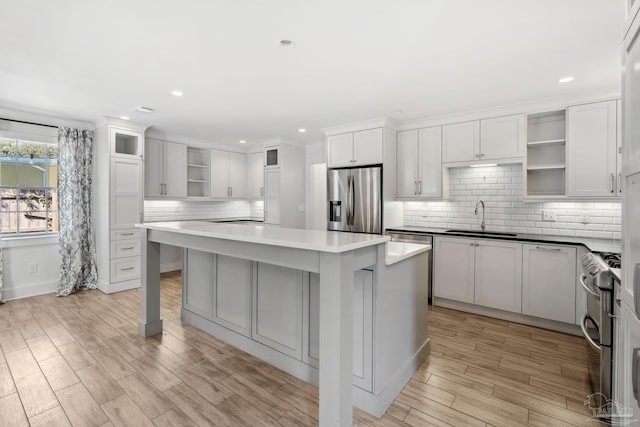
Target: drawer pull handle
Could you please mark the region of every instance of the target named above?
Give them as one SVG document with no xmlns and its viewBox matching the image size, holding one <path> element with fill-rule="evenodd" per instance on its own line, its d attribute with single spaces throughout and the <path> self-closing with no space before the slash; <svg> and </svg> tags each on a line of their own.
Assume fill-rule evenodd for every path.
<svg viewBox="0 0 640 427">
<path fill-rule="evenodd" d="M 121 248 L 121 250 L 132 250 L 135 248 L 133 247 L 124 247 L 126 248 Z"/>
<path fill-rule="evenodd" d="M 127 267 L 129 268 L 123 268 L 119 270 L 121 271 L 129 271 L 134 269 L 134 267 Z"/>
<path fill-rule="evenodd" d="M 561 250 L 561 248 L 550 248 L 538 246 L 536 246 L 536 249 L 539 250 L 543 251 L 560 252 Z"/>
<path fill-rule="evenodd" d="M 132 232 L 128 233 L 121 233 L 122 236 L 130 236 L 134 234 L 135 233 Z"/>
</svg>

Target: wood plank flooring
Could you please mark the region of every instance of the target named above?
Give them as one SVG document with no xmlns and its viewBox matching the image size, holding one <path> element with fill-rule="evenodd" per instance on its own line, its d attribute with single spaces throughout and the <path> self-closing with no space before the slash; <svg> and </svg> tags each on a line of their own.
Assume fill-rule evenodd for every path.
<svg viewBox="0 0 640 427">
<path fill-rule="evenodd" d="M 64 299 L 48 295 L 12 301 L 0 307 L 0 421 L 2 427 L 15 426 L 314 426 L 318 423 L 317 389 L 180 321 L 181 286 L 179 273 L 162 274 L 162 315 L 165 326 L 163 335 L 145 339 L 137 335 L 139 290 L 107 295 L 98 291 L 80 292 Z M 587 346 L 582 338 L 475 315 L 434 307 L 429 314 L 429 329 L 432 340 L 432 353 L 380 420 L 356 409 L 354 415 L 360 426 L 570 426 L 593 426 L 598 424 L 587 420 L 590 414 L 582 403 L 591 391 L 587 377 Z"/>
</svg>

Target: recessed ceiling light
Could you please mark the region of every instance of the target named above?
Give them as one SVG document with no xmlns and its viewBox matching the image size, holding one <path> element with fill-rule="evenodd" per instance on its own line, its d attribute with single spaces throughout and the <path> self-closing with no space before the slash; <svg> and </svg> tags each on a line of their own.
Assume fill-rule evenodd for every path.
<svg viewBox="0 0 640 427">
<path fill-rule="evenodd" d="M 151 108 L 142 106 L 139 106 L 135 108 L 134 111 L 143 113 L 148 114 L 152 113 L 155 111 Z"/>
<path fill-rule="evenodd" d="M 306 131 L 306 129 L 304 128 L 299 128 L 298 131 L 300 133 L 305 133 Z"/>
<path fill-rule="evenodd" d="M 123 120 L 130 120 L 129 117 L 125 116 L 120 116 L 119 118 Z"/>
<path fill-rule="evenodd" d="M 172 95 L 177 97 L 181 97 L 183 96 L 183 92 L 179 90 L 172 90 L 171 93 Z"/>
<path fill-rule="evenodd" d="M 564 77 L 558 80 L 559 83 L 566 83 L 570 82 L 575 78 L 572 76 L 566 76 L 568 77 Z"/>
<path fill-rule="evenodd" d="M 246 140 L 240 140 L 239 143 L 244 144 L 246 143 Z"/>
<path fill-rule="evenodd" d="M 279 46 L 285 48 L 291 48 L 295 47 L 295 42 L 291 40 L 285 39 L 283 39 L 279 41 Z"/>
</svg>

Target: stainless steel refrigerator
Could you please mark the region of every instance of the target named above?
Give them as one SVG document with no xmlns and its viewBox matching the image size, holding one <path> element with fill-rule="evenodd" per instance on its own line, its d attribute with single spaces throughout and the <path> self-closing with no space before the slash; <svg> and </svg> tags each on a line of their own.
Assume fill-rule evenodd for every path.
<svg viewBox="0 0 640 427">
<path fill-rule="evenodd" d="M 328 169 L 327 174 L 328 222 L 328 230 L 382 234 L 382 166 L 377 166 L 346 169 Z"/>
</svg>

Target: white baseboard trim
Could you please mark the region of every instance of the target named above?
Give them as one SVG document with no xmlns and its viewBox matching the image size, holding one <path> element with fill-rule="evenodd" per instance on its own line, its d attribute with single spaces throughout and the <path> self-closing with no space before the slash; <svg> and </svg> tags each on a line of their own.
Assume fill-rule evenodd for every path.
<svg viewBox="0 0 640 427">
<path fill-rule="evenodd" d="M 167 262 L 160 264 L 160 272 L 162 273 L 174 271 L 183 269 L 182 268 L 182 260 L 178 260 L 178 261 Z"/>
<path fill-rule="evenodd" d="M 500 319 L 565 333 L 579 336 L 583 335 L 580 326 L 547 319 L 538 318 L 533 316 L 525 315 L 462 302 L 441 298 L 433 297 L 433 305 L 471 313 Z"/>
<path fill-rule="evenodd" d="M 138 288 L 141 286 L 141 279 L 132 279 L 134 280 L 122 281 L 124 282 L 109 283 L 101 281 L 98 282 L 98 289 L 102 291 L 103 293 L 108 294 Z"/>
<path fill-rule="evenodd" d="M 47 282 L 18 287 L 5 287 L 3 290 L 3 299 L 7 301 L 40 295 L 57 292 L 58 281 L 51 281 Z"/>
</svg>

